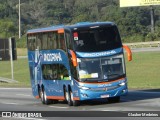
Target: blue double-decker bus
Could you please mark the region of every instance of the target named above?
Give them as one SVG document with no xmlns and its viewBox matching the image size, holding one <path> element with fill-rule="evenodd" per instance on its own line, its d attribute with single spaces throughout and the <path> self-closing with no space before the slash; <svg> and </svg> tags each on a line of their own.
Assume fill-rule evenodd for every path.
<svg viewBox="0 0 160 120">
<path fill-rule="evenodd" d="M 77 106 L 82 101 L 86 100 L 101 99 L 105 99 L 111 102 L 119 102 L 122 95 L 126 95 L 128 91 L 125 64 L 123 48 L 127 49 L 128 59 L 130 62 L 132 58 L 130 49 L 126 46 L 122 45 L 121 39 L 116 25 L 112 22 L 84 22 L 71 25 L 62 25 L 36 29 L 29 30 L 27 33 L 28 58 L 30 74 L 31 84 L 33 95 L 37 98 L 41 98 L 42 103 L 45 104 L 55 103 L 59 100 L 63 100 L 67 102 L 69 106 Z"/>
</svg>

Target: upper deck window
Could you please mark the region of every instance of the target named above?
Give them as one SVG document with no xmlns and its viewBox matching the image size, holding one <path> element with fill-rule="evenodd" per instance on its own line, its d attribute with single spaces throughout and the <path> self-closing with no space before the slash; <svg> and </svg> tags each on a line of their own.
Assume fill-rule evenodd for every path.
<svg viewBox="0 0 160 120">
<path fill-rule="evenodd" d="M 28 49 L 32 51 L 36 50 L 34 49 L 45 50 L 60 49 L 64 50 L 65 52 L 66 48 L 64 34 L 65 33 L 57 33 L 57 31 L 52 31 L 54 32 L 44 32 L 40 33 L 28 34 L 28 38 L 27 36 L 28 40 L 27 39 L 28 43 Z"/>
<path fill-rule="evenodd" d="M 91 52 L 104 51 L 114 49 L 122 46 L 122 44 L 120 38 L 119 33 L 116 26 L 107 26 L 105 27 L 91 28 L 87 29 L 79 30 L 73 32 L 73 36 L 74 44 L 76 51 L 83 52 Z"/>
</svg>

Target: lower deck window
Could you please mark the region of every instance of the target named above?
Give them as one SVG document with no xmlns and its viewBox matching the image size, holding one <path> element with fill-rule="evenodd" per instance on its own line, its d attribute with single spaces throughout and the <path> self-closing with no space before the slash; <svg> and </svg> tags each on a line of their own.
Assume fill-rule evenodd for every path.
<svg viewBox="0 0 160 120">
<path fill-rule="evenodd" d="M 63 65 L 61 64 L 43 64 L 42 67 L 42 73 L 43 79 L 48 80 L 69 80 L 69 76 L 67 68 Z"/>
</svg>

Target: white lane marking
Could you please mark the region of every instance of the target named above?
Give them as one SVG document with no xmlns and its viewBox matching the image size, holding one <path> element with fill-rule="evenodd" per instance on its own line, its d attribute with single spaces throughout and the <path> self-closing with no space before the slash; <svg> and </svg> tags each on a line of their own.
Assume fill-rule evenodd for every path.
<svg viewBox="0 0 160 120">
<path fill-rule="evenodd" d="M 15 95 L 22 96 L 30 97 L 32 95 L 21 94 L 17 94 Z"/>
<path fill-rule="evenodd" d="M 62 109 L 66 108 L 66 109 L 70 107 L 66 107 L 54 106 L 50 106 L 48 107 L 55 108 L 62 108 Z"/>
<path fill-rule="evenodd" d="M 6 103 L 2 102 L 2 104 L 14 105 L 18 105 L 20 103 Z"/>
</svg>

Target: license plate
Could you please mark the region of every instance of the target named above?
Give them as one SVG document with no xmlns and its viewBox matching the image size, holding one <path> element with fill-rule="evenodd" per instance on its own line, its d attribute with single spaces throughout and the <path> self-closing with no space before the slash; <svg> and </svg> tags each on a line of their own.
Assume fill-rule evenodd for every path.
<svg viewBox="0 0 160 120">
<path fill-rule="evenodd" d="M 109 97 L 108 93 L 107 95 L 101 95 L 101 98 L 108 98 Z"/>
</svg>

